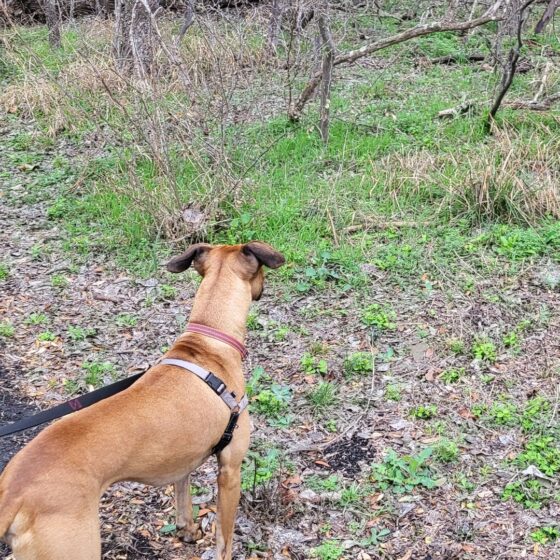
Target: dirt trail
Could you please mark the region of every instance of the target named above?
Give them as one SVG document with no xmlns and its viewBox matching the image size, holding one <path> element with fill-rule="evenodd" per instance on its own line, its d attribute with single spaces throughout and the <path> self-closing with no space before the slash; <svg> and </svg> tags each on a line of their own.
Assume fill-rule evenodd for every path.
<svg viewBox="0 0 560 560">
<path fill-rule="evenodd" d="M 254 414 L 255 430 L 249 468 L 256 464 L 269 482 L 244 492 L 236 530 L 236 559 L 302 560 L 318 544 L 331 540 L 344 549 L 344 558 L 387 558 L 484 560 L 492 557 L 559 560 L 560 552 L 549 547 L 543 557 L 528 538 L 528 531 L 558 521 L 560 510 L 557 501 L 539 510 L 526 510 L 500 497 L 505 484 L 517 475 L 510 459 L 522 450 L 526 435 L 517 427 L 484 425 L 470 413 L 472 406 L 507 398 L 518 404 L 541 393 L 555 404 L 555 372 L 560 371 L 560 293 L 543 289 L 530 266 L 517 279 L 497 278 L 467 295 L 456 287 L 433 285 L 429 292 L 412 285 L 409 292 L 385 282 L 379 270 L 372 277 L 367 296 L 334 291 L 285 297 L 280 286 L 259 302 L 249 336 L 247 373 L 262 365 L 270 383 L 287 388 L 291 395 L 287 413 L 279 421 Z M 8 265 L 9 276 L 0 282 L 0 323 L 13 325 L 13 335 L 0 337 L 0 422 L 8 421 L 38 406 L 54 405 L 75 392 L 92 389 L 84 380 L 93 371 L 99 384 L 146 369 L 182 331 L 197 284 L 187 275 L 171 278 L 162 271 L 139 281 L 116 268 L 110 258 L 95 251 L 79 256 L 68 248 L 75 240 L 55 221 L 47 219 L 47 207 L 77 180 L 73 173 L 59 174 L 59 159 L 70 161 L 73 169 L 90 156 L 63 139 L 48 148 L 22 146 L 21 134 L 35 135 L 34 125 L 0 119 L 0 262 Z M 193 547 L 174 537 L 172 488 L 151 488 L 133 483 L 115 485 L 101 500 L 101 528 L 105 560 L 212 558 L 215 522 L 215 461 L 210 459 L 194 476 L 196 504 L 204 537 Z M 393 448 L 400 456 L 413 455 L 447 437 L 458 442 L 458 457 L 454 463 L 433 464 L 434 489 L 415 488 L 404 495 L 371 487 L 371 465 Z M 469 344 L 481 330 L 500 336 L 528 317 L 532 323 L 517 352 L 504 352 L 490 369 L 475 362 L 470 355 L 453 355 L 445 341 L 460 334 Z M 362 313 L 371 302 L 392 303 L 397 315 L 397 329 L 371 333 L 361 322 Z M 373 334 L 377 356 L 375 373 L 345 374 L 344 357 L 356 351 L 369 352 L 369 335 Z M 337 384 L 324 416 L 312 412 L 308 394 L 324 380 Z M 310 351 L 328 361 L 328 372 L 308 371 L 301 364 L 302 355 Z M 0 442 L 0 467 L 32 433 Z M 415 407 L 429 403 L 435 405 L 438 416 L 429 421 L 410 414 Z M 462 378 L 455 384 L 443 383 L 440 373 L 452 367 L 463 368 Z M 266 449 L 272 445 L 286 454 L 279 465 Z M 172 283 L 177 295 L 171 300 L 161 286 Z M 327 481 L 330 488 L 310 488 L 312 480 Z M 485 296 L 492 290 L 500 289 L 500 301 Z M 391 536 L 376 539 L 385 528 Z M 7 550 L 0 548 L 0 557 L 7 558 Z"/>
</svg>

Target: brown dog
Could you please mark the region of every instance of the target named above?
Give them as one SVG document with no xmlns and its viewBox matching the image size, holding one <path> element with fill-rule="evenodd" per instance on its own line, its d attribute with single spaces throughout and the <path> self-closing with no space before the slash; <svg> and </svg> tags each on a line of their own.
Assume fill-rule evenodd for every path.
<svg viewBox="0 0 560 560">
<path fill-rule="evenodd" d="M 217 395 L 193 374 L 170 365 L 156 365 L 126 391 L 58 421 L 46 429 L 13 458 L 0 477 L 0 536 L 12 547 L 16 560 L 98 560 L 101 555 L 98 512 L 99 499 L 106 488 L 117 481 L 130 480 L 152 485 L 175 483 L 178 513 L 177 525 L 193 538 L 196 531 L 192 516 L 192 504 L 189 492 L 189 474 L 207 459 L 222 436 L 230 418 L 228 409 Z M 253 242 L 244 245 L 228 246 L 194 245 L 167 265 L 171 272 L 182 272 L 192 265 L 204 277 L 193 303 L 190 321 L 211 327 L 239 340 L 244 340 L 246 320 L 251 301 L 261 297 L 264 278 L 262 265 L 275 269 L 284 263 L 284 257 L 265 243 Z M 234 519 L 240 495 L 240 466 L 249 445 L 249 416 L 245 411 L 240 416 L 232 441 L 218 455 L 217 560 L 231 560 Z M 240 353 L 227 343 L 200 334 L 189 332 L 181 335 L 165 357 L 191 361 L 216 374 L 239 397 L 245 392 Z"/>
</svg>

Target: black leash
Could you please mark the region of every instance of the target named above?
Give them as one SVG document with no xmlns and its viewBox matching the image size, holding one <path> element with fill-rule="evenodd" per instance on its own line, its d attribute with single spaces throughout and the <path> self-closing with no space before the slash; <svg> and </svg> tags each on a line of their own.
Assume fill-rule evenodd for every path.
<svg viewBox="0 0 560 560">
<path fill-rule="evenodd" d="M 14 423 L 0 427 L 0 437 L 16 433 L 59 418 L 87 407 L 123 391 L 133 385 L 146 372 L 142 372 L 112 384 L 82 395 L 52 408 L 22 419 Z M 160 365 L 169 365 L 176 366 L 191 372 L 207 384 L 224 402 L 230 409 L 230 419 L 223 435 L 219 442 L 212 448 L 212 454 L 217 454 L 231 442 L 240 413 L 247 407 L 248 400 L 246 395 L 239 401 L 235 398 L 235 394 L 228 391 L 225 383 L 217 376 L 194 363 L 172 358 L 161 360 Z"/>
<path fill-rule="evenodd" d="M 92 405 L 125 390 L 138 380 L 145 373 L 143 372 L 120 381 L 85 394 L 49 409 L 30 416 L 8 425 L 0 427 L 0 437 L 16 433 L 56 419 Z"/>
</svg>

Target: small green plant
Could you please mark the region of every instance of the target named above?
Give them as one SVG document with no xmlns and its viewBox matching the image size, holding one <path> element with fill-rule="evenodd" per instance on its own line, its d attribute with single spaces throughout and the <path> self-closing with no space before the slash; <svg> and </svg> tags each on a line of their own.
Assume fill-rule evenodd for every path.
<svg viewBox="0 0 560 560">
<path fill-rule="evenodd" d="M 242 486 L 243 490 L 249 490 L 254 488 L 267 482 L 273 478 L 279 469 L 281 456 L 279 450 L 275 448 L 267 449 L 266 454 L 261 454 L 255 451 L 249 451 L 242 466 Z"/>
<path fill-rule="evenodd" d="M 505 500 L 511 499 L 529 509 L 539 509 L 549 501 L 549 499 L 541 483 L 537 480 L 530 480 L 526 481 L 522 481 L 512 482 L 506 485 L 502 494 L 502 499 Z"/>
<path fill-rule="evenodd" d="M 356 352 L 347 356 L 344 361 L 344 367 L 345 373 L 349 376 L 356 374 L 368 374 L 372 372 L 373 364 L 373 355 L 369 352 Z"/>
<path fill-rule="evenodd" d="M 440 377 L 443 382 L 447 384 L 451 384 L 456 383 L 464 376 L 465 372 L 465 368 L 448 368 L 441 373 Z"/>
<path fill-rule="evenodd" d="M 171 300 L 176 298 L 177 296 L 177 288 L 173 286 L 167 284 L 163 284 L 159 286 L 159 295 L 161 299 L 167 300 Z"/>
<path fill-rule="evenodd" d="M 47 330 L 38 334 L 37 339 L 38 340 L 44 342 L 54 341 L 56 338 L 56 334 L 51 331 Z"/>
<path fill-rule="evenodd" d="M 356 504 L 362 501 L 364 496 L 364 492 L 358 483 L 353 483 L 349 486 L 348 486 L 342 490 L 340 499 L 339 504 L 343 507 L 348 507 Z"/>
<path fill-rule="evenodd" d="M 456 355 L 460 355 L 464 353 L 465 349 L 465 344 L 461 339 L 455 338 L 451 338 L 447 340 L 447 345 L 450 351 L 454 353 Z"/>
<path fill-rule="evenodd" d="M 533 541 L 542 545 L 546 545 L 547 543 L 555 541 L 560 539 L 560 527 L 551 526 L 547 527 L 542 527 L 534 531 L 530 535 Z"/>
<path fill-rule="evenodd" d="M 258 393 L 256 397 L 252 401 L 257 412 L 269 417 L 278 417 L 285 411 L 288 406 L 289 401 L 291 397 L 290 390 L 286 387 L 275 384 L 269 389 L 265 389 Z"/>
<path fill-rule="evenodd" d="M 392 308 L 386 306 L 384 307 L 378 304 L 371 304 L 363 311 L 361 319 L 365 325 L 375 327 L 380 330 L 396 330 L 396 314 Z"/>
<path fill-rule="evenodd" d="M 313 407 L 316 412 L 321 412 L 333 405 L 336 401 L 337 388 L 336 385 L 330 382 L 321 382 L 309 393 L 308 398 Z"/>
<path fill-rule="evenodd" d="M 2 337 L 9 338 L 14 336 L 15 332 L 15 328 L 10 323 L 2 322 L 4 323 L 0 323 L 0 337 Z"/>
<path fill-rule="evenodd" d="M 520 339 L 518 333 L 515 331 L 511 331 L 502 336 L 502 342 L 506 348 L 518 349 L 520 345 Z"/>
<path fill-rule="evenodd" d="M 311 553 L 313 558 L 317 558 L 320 560 L 337 560 L 342 557 L 344 552 L 344 548 L 335 541 L 326 541 L 319 546 L 312 549 Z"/>
<path fill-rule="evenodd" d="M 512 426 L 516 424 L 518 419 L 517 408 L 514 403 L 508 403 L 496 402 L 488 409 L 488 415 L 492 422 L 498 425 L 507 426 Z"/>
<path fill-rule="evenodd" d="M 248 397 L 250 398 L 256 395 L 259 391 L 263 389 L 263 384 L 270 382 L 270 377 L 266 374 L 265 370 L 261 366 L 257 366 L 253 371 L 249 379 L 246 384 L 246 392 Z"/>
<path fill-rule="evenodd" d="M 253 331 L 258 330 L 262 327 L 261 326 L 258 319 L 258 315 L 256 311 L 252 311 L 248 313 L 246 325 L 247 323 L 247 329 Z"/>
<path fill-rule="evenodd" d="M 421 419 L 425 420 L 430 419 L 436 416 L 438 411 L 437 406 L 432 404 L 427 405 L 420 405 L 411 409 L 410 414 L 413 418 Z"/>
<path fill-rule="evenodd" d="M 96 333 L 96 329 L 91 327 L 84 328 L 79 326 L 69 325 L 67 329 L 67 334 L 70 339 L 74 341 L 82 341 L 89 337 L 93 337 Z"/>
<path fill-rule="evenodd" d="M 41 313 L 32 313 L 25 319 L 24 323 L 27 325 L 45 325 L 49 320 L 47 316 L 45 314 Z"/>
<path fill-rule="evenodd" d="M 442 463 L 449 463 L 454 462 L 458 459 L 459 455 L 459 450 L 458 445 L 454 442 L 450 440 L 446 439 L 441 439 L 434 447 L 434 455 L 435 459 Z"/>
<path fill-rule="evenodd" d="M 275 340 L 279 342 L 286 340 L 287 337 L 290 332 L 290 328 L 285 326 L 280 326 L 275 330 L 273 335 Z"/>
<path fill-rule="evenodd" d="M 394 401 L 396 402 L 400 401 L 402 397 L 401 393 L 401 389 L 399 385 L 395 384 L 388 384 L 385 389 L 385 398 L 390 401 Z"/>
<path fill-rule="evenodd" d="M 367 538 L 362 540 L 361 546 L 366 547 L 376 547 L 384 541 L 390 534 L 390 530 L 384 528 L 379 530 L 374 527 L 370 529 L 370 534 Z"/>
<path fill-rule="evenodd" d="M 7 279 L 9 275 L 9 269 L 7 264 L 5 263 L 0 263 L 0 281 L 3 281 Z"/>
<path fill-rule="evenodd" d="M 54 287 L 59 288 L 63 288 L 67 287 L 69 283 L 67 278 L 65 276 L 58 274 L 56 274 L 51 277 L 51 285 Z"/>
<path fill-rule="evenodd" d="M 338 430 L 337 423 L 335 419 L 329 418 L 331 419 L 326 420 L 324 426 L 327 431 L 331 433 L 336 433 Z"/>
<path fill-rule="evenodd" d="M 433 452 L 432 448 L 428 447 L 415 456 L 409 455 L 399 456 L 394 450 L 390 449 L 383 459 L 383 463 L 377 463 L 372 466 L 371 481 L 379 488 L 384 491 L 390 490 L 398 494 L 409 493 L 415 488 L 420 486 L 431 489 L 437 486 L 439 482 L 434 478 L 434 474 L 429 464 L 429 460 Z"/>
<path fill-rule="evenodd" d="M 115 365 L 109 362 L 84 362 L 81 367 L 87 372 L 84 380 L 86 384 L 96 386 L 101 384 L 105 375 L 110 374 L 114 377 L 115 371 Z"/>
<path fill-rule="evenodd" d="M 317 491 L 327 491 L 331 492 L 340 489 L 342 484 L 340 479 L 338 475 L 330 475 L 327 477 L 322 477 L 318 475 L 312 475 L 307 477 L 305 481 L 306 486 L 312 490 Z"/>
<path fill-rule="evenodd" d="M 326 375 L 328 371 L 328 364 L 325 359 L 321 359 L 315 356 L 308 352 L 306 352 L 302 357 L 300 362 L 304 372 L 307 374 L 316 375 L 314 374 Z"/>
<path fill-rule="evenodd" d="M 541 435 L 533 438 L 527 442 L 523 451 L 515 458 L 515 463 L 522 467 L 526 467 L 530 465 L 535 465 L 542 472 L 546 475 L 552 477 L 560 472 L 560 447 L 558 447 L 558 441 L 553 435 Z"/>
<path fill-rule="evenodd" d="M 118 314 L 115 320 L 116 325 L 122 328 L 131 328 L 137 325 L 138 320 L 137 316 L 127 313 Z"/>
<path fill-rule="evenodd" d="M 482 361 L 489 363 L 494 363 L 497 359 L 497 352 L 494 343 L 484 338 L 482 339 L 476 339 L 473 344 L 472 349 L 472 353 L 475 358 Z"/>
<path fill-rule="evenodd" d="M 529 432 L 542 425 L 546 424 L 549 418 L 549 414 L 551 410 L 551 403 L 541 396 L 537 396 L 529 400 L 528 400 L 521 415 L 521 426 L 525 432 Z"/>
</svg>

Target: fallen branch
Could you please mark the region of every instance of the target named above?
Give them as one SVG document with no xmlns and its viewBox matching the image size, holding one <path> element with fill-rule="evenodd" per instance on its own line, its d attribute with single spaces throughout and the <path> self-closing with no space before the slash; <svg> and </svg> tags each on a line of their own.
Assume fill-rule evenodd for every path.
<svg viewBox="0 0 560 560">
<path fill-rule="evenodd" d="M 373 229 L 383 230 L 393 228 L 408 228 L 427 227 L 433 224 L 432 222 L 426 221 L 386 221 L 384 222 L 368 222 L 359 224 L 355 224 L 347 227 L 342 230 L 346 233 L 354 233 L 362 230 Z"/>
<path fill-rule="evenodd" d="M 359 59 L 391 46 L 419 37 L 439 32 L 450 31 L 462 31 L 474 28 L 502 18 L 496 13 L 502 2 L 496 2 L 492 8 L 481 17 L 463 22 L 449 22 L 445 21 L 419 25 L 393 36 L 365 45 L 358 49 L 336 56 L 333 62 L 333 66 L 338 66 L 344 64 L 351 64 Z M 322 70 L 316 72 L 305 87 L 298 99 L 290 108 L 288 112 L 289 119 L 293 122 L 298 121 L 306 104 L 311 98 L 323 78 Z"/>
<path fill-rule="evenodd" d="M 487 58 L 484 54 L 480 53 L 476 53 L 463 57 L 452 55 L 447 55 L 432 59 L 429 61 L 433 64 L 442 64 L 447 65 L 461 63 L 466 61 L 469 62 L 478 62 L 483 61 Z"/>
<path fill-rule="evenodd" d="M 545 111 L 550 110 L 555 103 L 560 102 L 560 93 L 557 93 L 541 100 L 542 101 L 537 101 L 533 100 L 529 101 L 513 101 L 505 104 L 508 108 L 517 109 L 525 109 L 537 111 Z"/>
</svg>

